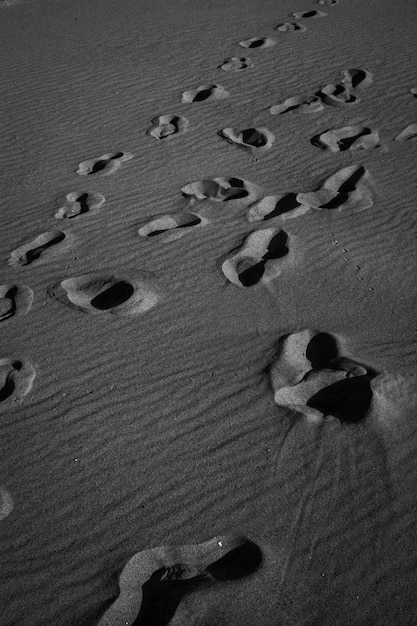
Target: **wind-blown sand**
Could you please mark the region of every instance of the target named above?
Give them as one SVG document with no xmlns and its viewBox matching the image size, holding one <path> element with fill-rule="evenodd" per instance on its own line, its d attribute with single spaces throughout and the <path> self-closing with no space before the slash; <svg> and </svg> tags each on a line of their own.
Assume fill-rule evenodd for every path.
<svg viewBox="0 0 417 626">
<path fill-rule="evenodd" d="M 415 591 L 417 582 L 416 271 L 416 69 L 416 4 L 411 1 L 191 0 L 7 0 L 0 3 L 2 102 L 1 158 L 0 399 L 0 625 L 5 626 L 153 626 L 277 626 L 414 625 L 417 621 Z"/>
</svg>

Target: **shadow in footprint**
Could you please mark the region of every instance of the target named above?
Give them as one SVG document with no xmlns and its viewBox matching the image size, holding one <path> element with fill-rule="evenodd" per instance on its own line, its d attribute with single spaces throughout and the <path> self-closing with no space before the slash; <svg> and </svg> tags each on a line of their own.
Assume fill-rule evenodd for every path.
<svg viewBox="0 0 417 626">
<path fill-rule="evenodd" d="M 235 548 L 200 572 L 196 573 L 185 565 L 179 564 L 169 567 L 163 567 L 153 573 L 148 581 L 142 585 L 142 604 L 138 615 L 132 626 L 167 626 L 174 615 L 183 597 L 188 593 L 197 589 L 202 585 L 223 581 L 237 580 L 250 575 L 258 569 L 262 561 L 262 553 L 260 549 L 255 543 L 248 541 L 242 545 Z"/>
<path fill-rule="evenodd" d="M 89 159 L 79 163 L 78 170 L 75 172 L 79 175 L 91 175 L 100 173 L 105 176 L 109 175 L 120 168 L 122 163 L 133 158 L 132 154 L 128 152 L 116 152 L 114 153 L 107 153 L 95 159 Z"/>
<path fill-rule="evenodd" d="M 328 386 L 313 395 L 307 402 L 307 406 L 317 410 L 324 415 L 332 415 L 341 421 L 354 423 L 360 421 L 365 418 L 370 408 L 373 395 L 371 387 L 371 381 L 376 375 L 369 375 L 359 376 L 339 381 Z"/>
<path fill-rule="evenodd" d="M 72 218 L 86 213 L 92 210 L 100 208 L 105 201 L 104 195 L 94 192 L 72 192 L 66 195 L 66 200 L 67 204 L 59 208 L 55 215 L 56 219 Z"/>
<path fill-rule="evenodd" d="M 0 358 L 0 402 L 4 402 L 10 398 L 11 400 L 20 399 L 27 395 L 32 388 L 36 373 L 35 369 L 29 361 L 6 358 Z"/>
<path fill-rule="evenodd" d="M 64 232 L 56 230 L 47 232 L 40 235 L 30 242 L 18 248 L 12 252 L 8 261 L 8 264 L 12 266 L 17 265 L 21 265 L 23 266 L 28 265 L 39 258 L 46 249 L 63 241 L 66 236 Z"/>
<path fill-rule="evenodd" d="M 195 213 L 189 212 L 167 214 L 156 217 L 137 230 L 140 236 L 149 238 L 160 235 L 165 234 L 164 241 L 173 241 L 182 237 L 185 233 L 184 229 L 189 229 L 193 227 L 201 227 L 209 224 L 207 219 Z"/>
<path fill-rule="evenodd" d="M 121 305 L 131 298 L 135 291 L 133 285 L 125 281 L 118 281 L 90 300 L 90 305 L 99 310 L 105 311 Z"/>
<path fill-rule="evenodd" d="M 378 146 L 379 138 L 378 132 L 367 127 L 359 126 L 348 126 L 340 128 L 329 130 L 314 136 L 310 141 L 315 146 L 325 150 L 328 150 L 334 153 L 344 151 L 350 149 L 354 150 L 363 149 L 371 149 Z"/>
</svg>

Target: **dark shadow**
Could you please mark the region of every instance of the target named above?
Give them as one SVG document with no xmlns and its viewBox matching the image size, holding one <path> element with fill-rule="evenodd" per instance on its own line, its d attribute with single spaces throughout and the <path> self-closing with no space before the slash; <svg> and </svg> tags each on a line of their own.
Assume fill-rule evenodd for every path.
<svg viewBox="0 0 417 626">
<path fill-rule="evenodd" d="M 99 294 L 91 300 L 91 305 L 97 309 L 102 310 L 107 310 L 115 307 L 127 301 L 134 293 L 134 288 L 131 284 L 124 281 L 119 281 Z"/>
<path fill-rule="evenodd" d="M 258 569 L 262 561 L 262 553 L 258 546 L 252 542 L 248 541 L 229 552 L 224 556 L 210 565 L 198 575 L 187 579 L 187 568 L 179 564 L 169 568 L 162 568 L 153 573 L 150 578 L 142 587 L 143 595 L 142 604 L 138 615 L 132 626 L 167 626 L 174 615 L 184 595 L 193 591 L 203 584 L 210 584 L 216 581 L 236 580 L 249 575 Z"/>
<path fill-rule="evenodd" d="M 89 211 L 89 206 L 88 201 L 89 195 L 88 193 L 84 193 L 77 197 L 76 200 L 80 205 L 80 213 L 78 214 L 82 214 L 85 213 Z"/>
<path fill-rule="evenodd" d="M 193 102 L 198 102 L 203 101 L 210 97 L 212 94 L 213 89 L 211 88 L 200 91 L 196 94 L 193 99 Z"/>
<path fill-rule="evenodd" d="M 306 356 L 312 365 L 312 369 L 322 369 L 328 367 L 330 362 L 334 359 L 338 357 L 338 347 L 335 337 L 327 333 L 317 333 L 310 341 L 306 350 Z"/>
<path fill-rule="evenodd" d="M 242 138 L 245 144 L 255 147 L 261 147 L 267 145 L 267 140 L 265 136 L 254 128 L 250 128 L 242 131 Z"/>
<path fill-rule="evenodd" d="M 202 221 L 199 217 L 192 214 L 188 214 L 189 216 L 189 221 L 185 221 L 182 223 L 177 224 L 177 226 L 173 228 L 169 228 L 157 230 L 150 232 L 146 237 L 152 237 L 163 233 L 168 231 L 173 230 L 180 228 L 186 228 L 198 225 Z M 186 217 L 185 213 L 182 217 Z"/>
<path fill-rule="evenodd" d="M 287 246 L 288 236 L 284 230 L 280 230 L 271 240 L 269 244 L 267 249 L 267 253 L 263 257 L 263 261 L 265 262 L 271 259 L 275 259 L 280 258 L 287 255 L 289 251 Z"/>
<path fill-rule="evenodd" d="M 324 414 L 332 415 L 342 421 L 354 423 L 360 421 L 365 418 L 371 404 L 372 398 L 372 392 L 370 384 L 373 377 L 372 375 L 365 375 L 345 379 L 332 384 L 321 390 L 310 398 L 306 404 L 310 407 L 318 410 Z"/>
<path fill-rule="evenodd" d="M 264 39 L 260 39 L 253 41 L 249 46 L 249 48 L 255 48 L 260 47 L 264 45 Z"/>
<path fill-rule="evenodd" d="M 363 131 L 352 137 L 346 138 L 344 138 L 338 141 L 339 150 L 342 151 L 348 150 L 354 143 L 356 140 L 363 136 L 365 136 L 371 133 L 370 129 L 366 127 Z"/>
<path fill-rule="evenodd" d="M 56 237 L 42 245 L 35 248 L 26 252 L 26 262 L 23 264 L 27 265 L 39 258 L 43 251 L 49 247 L 55 244 L 60 242 L 65 239 L 65 233 L 59 233 Z"/>
<path fill-rule="evenodd" d="M 355 190 L 356 185 L 365 173 L 365 166 L 361 166 L 339 187 L 338 192 L 342 194 L 348 194 Z"/>
<path fill-rule="evenodd" d="M 243 286 L 248 287 L 253 286 L 259 282 L 263 275 L 265 271 L 265 265 L 264 261 L 261 261 L 240 272 L 238 270 L 238 275 L 239 279 Z"/>
<path fill-rule="evenodd" d="M 98 172 L 104 170 L 107 165 L 109 161 L 117 159 L 123 157 L 123 152 L 118 152 L 113 155 L 108 159 L 103 159 L 96 162 L 93 166 L 91 172 L 89 172 L 89 174 L 93 174 Z"/>
<path fill-rule="evenodd" d="M 7 292 L 4 297 L 10 299 L 11 303 L 11 307 L 9 311 L 9 316 L 13 316 L 16 312 L 16 299 L 18 291 L 18 287 L 14 285 L 7 291 Z"/>
<path fill-rule="evenodd" d="M 309 11 L 302 13 L 302 18 L 306 18 L 313 17 L 317 15 L 317 11 L 313 10 L 311 11 Z"/>
<path fill-rule="evenodd" d="M 326 209 L 330 210 L 338 208 L 344 204 L 347 200 L 348 199 L 348 195 L 347 193 L 341 194 L 342 193 L 337 193 L 335 197 L 327 203 L 323 205 L 319 205 L 321 209 Z"/>
<path fill-rule="evenodd" d="M 269 214 L 264 216 L 264 221 L 271 219 L 277 216 L 290 211 L 302 205 L 296 200 L 297 193 L 288 193 L 280 199 L 277 202 L 274 209 Z"/>
<path fill-rule="evenodd" d="M 11 370 L 7 374 L 4 386 L 0 390 L 0 402 L 2 402 L 8 398 L 12 395 L 15 389 L 14 376 L 14 371 L 20 371 L 22 367 L 22 363 L 19 361 L 15 361 L 10 364 Z"/>
<path fill-rule="evenodd" d="M 229 201 L 231 200 L 243 198 L 248 196 L 249 194 L 248 190 L 242 189 L 237 189 L 233 187 L 228 189 L 225 192 L 224 201 Z"/>
<path fill-rule="evenodd" d="M 356 88 L 366 77 L 366 75 L 365 71 L 361 70 L 356 70 L 351 77 L 351 82 L 352 88 Z"/>
</svg>

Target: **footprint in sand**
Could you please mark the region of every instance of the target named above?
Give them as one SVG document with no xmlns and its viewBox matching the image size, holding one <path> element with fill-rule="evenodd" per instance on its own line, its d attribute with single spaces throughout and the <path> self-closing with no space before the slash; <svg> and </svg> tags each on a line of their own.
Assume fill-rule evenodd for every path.
<svg viewBox="0 0 417 626">
<path fill-rule="evenodd" d="M 233 535 L 220 536 L 201 544 L 178 546 L 165 546 L 138 552 L 129 560 L 120 574 L 119 582 L 120 594 L 100 620 L 99 626 L 113 626 L 117 624 L 129 626 L 167 626 L 171 621 L 182 598 L 189 592 L 195 592 L 207 585 L 220 584 L 227 581 L 233 581 L 249 576 L 258 570 L 262 563 L 263 557 L 260 548 L 254 543 L 244 537 Z"/>
<path fill-rule="evenodd" d="M 352 90 L 356 90 L 366 88 L 370 86 L 373 82 L 373 74 L 365 70 L 361 69 L 347 69 L 343 71 L 343 78 L 341 82 L 347 89 Z"/>
<path fill-rule="evenodd" d="M 256 203 L 251 206 L 248 212 L 248 222 L 255 222 L 264 221 L 279 217 L 281 221 L 298 217 L 310 211 L 310 206 L 300 204 L 297 200 L 297 193 L 287 193 L 280 195 L 266 196 Z"/>
<path fill-rule="evenodd" d="M 204 101 L 209 101 L 222 100 L 226 98 L 231 94 L 221 86 L 216 84 L 209 84 L 207 85 L 203 85 L 195 89 L 184 92 L 182 96 L 182 103 L 192 103 Z"/>
<path fill-rule="evenodd" d="M 320 148 L 335 153 L 347 150 L 372 149 L 379 145 L 379 136 L 378 131 L 362 126 L 346 126 L 341 128 L 328 130 L 325 132 L 314 136 L 311 140 L 312 145 Z"/>
<path fill-rule="evenodd" d="M 260 281 L 266 283 L 277 277 L 290 262 L 288 243 L 288 233 L 275 227 L 253 232 L 247 237 L 240 249 L 223 263 L 222 270 L 228 280 L 239 287 L 250 287 L 255 285 Z"/>
<path fill-rule="evenodd" d="M 318 18 L 326 17 L 327 13 L 321 11 L 315 10 L 309 10 L 311 11 L 297 12 L 291 13 L 290 12 L 289 17 L 296 19 Z"/>
<path fill-rule="evenodd" d="M 218 69 L 222 69 L 223 71 L 232 73 L 241 71 L 247 69 L 253 68 L 255 66 L 250 59 L 245 57 L 231 57 L 224 60 L 222 64 L 218 66 Z"/>
<path fill-rule="evenodd" d="M 345 108 L 359 103 L 360 101 L 356 95 L 351 93 L 349 89 L 344 85 L 340 84 L 329 84 L 320 89 L 317 95 L 320 97 L 324 104 L 338 108 Z"/>
<path fill-rule="evenodd" d="M 259 37 L 251 37 L 253 38 L 239 42 L 239 44 L 241 47 L 253 49 L 256 48 L 267 48 L 272 46 L 276 44 L 276 40 L 269 37 L 257 38 Z"/>
<path fill-rule="evenodd" d="M 0 286 L 0 322 L 4 321 L 15 316 L 27 315 L 32 305 L 34 297 L 33 290 L 24 285 L 4 284 Z"/>
<path fill-rule="evenodd" d="M 164 234 L 165 242 L 170 242 L 179 239 L 193 228 L 206 226 L 209 222 L 209 220 L 196 213 L 190 212 L 183 212 L 179 213 L 160 215 L 148 222 L 138 230 L 138 234 L 142 237 L 152 237 Z"/>
<path fill-rule="evenodd" d="M 330 210 L 335 209 L 344 210 L 349 209 L 357 212 L 371 207 L 373 203 L 371 188 L 371 177 L 365 167 L 361 165 L 353 165 L 341 169 L 324 181 L 321 187 L 315 192 L 300 193 L 292 192 L 279 195 L 265 196 L 251 206 L 248 212 L 248 222 L 264 221 L 277 218 L 281 221 L 296 218 L 312 210 Z"/>
<path fill-rule="evenodd" d="M 187 131 L 189 124 L 187 119 L 183 117 L 175 115 L 163 115 L 158 117 L 154 117 L 151 121 L 153 125 L 147 132 L 147 134 L 159 140 L 167 138 L 171 138 L 183 134 Z"/>
<path fill-rule="evenodd" d="M 9 266 L 15 266 L 19 265 L 23 266 L 28 265 L 39 258 L 43 254 L 44 250 L 61 243 L 66 237 L 64 232 L 58 230 L 54 230 L 43 233 L 29 242 L 24 244 L 12 252 L 8 261 Z"/>
<path fill-rule="evenodd" d="M 0 486 L 0 521 L 1 521 L 10 515 L 14 507 L 13 499 L 9 491 L 2 486 Z"/>
<path fill-rule="evenodd" d="M 76 173 L 83 176 L 88 175 L 98 174 L 102 176 L 106 176 L 118 170 L 121 166 L 123 162 L 130 160 L 134 157 L 130 152 L 117 152 L 115 153 L 108 153 L 96 158 L 87 160 L 80 162 L 78 169 Z"/>
<path fill-rule="evenodd" d="M 341 356 L 341 344 L 333 335 L 317 331 L 305 330 L 285 336 L 280 340 L 277 355 L 270 370 L 275 402 L 280 406 L 295 410 L 314 422 L 321 420 L 324 415 L 331 415 L 343 421 L 356 422 L 364 418 L 370 409 L 373 394 L 370 381 L 378 375 L 376 371 L 350 358 Z"/>
<path fill-rule="evenodd" d="M 246 204 L 250 204 L 257 200 L 263 194 L 260 187 L 246 180 L 235 177 L 220 177 L 212 179 L 192 182 L 182 187 L 181 191 L 183 196 L 190 199 L 193 202 L 207 200 L 207 199 L 218 202 L 225 202 L 235 200 L 242 200 Z"/>
<path fill-rule="evenodd" d="M 317 4 L 324 6 L 333 6 L 339 3 L 339 0 L 317 0 Z"/>
<path fill-rule="evenodd" d="M 303 24 L 296 22 L 286 22 L 284 23 L 280 23 L 276 25 L 273 29 L 281 32 L 294 33 L 299 33 L 307 31 L 307 27 Z"/>
<path fill-rule="evenodd" d="M 410 93 L 415 97 L 417 98 L 417 87 L 414 87 L 410 89 Z"/>
<path fill-rule="evenodd" d="M 315 209 L 323 209 L 327 210 L 336 209 L 348 209 L 357 212 L 364 210 L 372 206 L 373 202 L 371 190 L 371 179 L 369 173 L 364 166 L 356 164 L 342 168 L 325 180 L 322 186 L 316 192 L 302 193 L 298 193 L 295 200 L 300 204 Z"/>
<path fill-rule="evenodd" d="M 269 109 L 270 115 L 279 115 L 293 111 L 301 112 L 307 114 L 316 113 L 322 111 L 324 107 L 321 99 L 317 96 L 295 96 L 286 99 L 285 101 L 279 104 L 271 106 Z"/>
<path fill-rule="evenodd" d="M 48 292 L 62 303 L 88 313 L 99 314 L 107 313 L 117 316 L 135 316 L 153 308 L 160 299 L 160 295 L 152 276 L 144 272 L 136 272 L 134 278 L 117 276 L 100 272 L 92 272 L 62 280 Z M 144 274 L 143 278 L 137 274 Z"/>
<path fill-rule="evenodd" d="M 58 219 L 72 218 L 100 208 L 105 201 L 105 197 L 102 194 L 94 192 L 79 192 L 75 191 L 66 195 L 66 204 L 58 209 L 55 214 L 55 218 Z"/>
<path fill-rule="evenodd" d="M 411 139 L 415 139 L 417 136 L 417 123 L 413 123 L 408 126 L 395 137 L 396 142 L 397 141 L 407 141 Z"/>
<path fill-rule="evenodd" d="M 0 404 L 8 399 L 15 400 L 20 400 L 28 394 L 32 388 L 36 373 L 35 369 L 29 361 L 7 358 L 2 358 L 0 361 Z"/>
<path fill-rule="evenodd" d="M 275 135 L 266 128 L 248 128 L 243 130 L 239 130 L 231 128 L 225 128 L 218 132 L 219 136 L 229 142 L 249 151 L 253 156 L 260 156 L 270 149 L 275 139 Z"/>
</svg>

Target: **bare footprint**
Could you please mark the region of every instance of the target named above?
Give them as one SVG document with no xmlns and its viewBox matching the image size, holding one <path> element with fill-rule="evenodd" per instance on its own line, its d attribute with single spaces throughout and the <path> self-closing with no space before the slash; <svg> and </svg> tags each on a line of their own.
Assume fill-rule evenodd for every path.
<svg viewBox="0 0 417 626">
<path fill-rule="evenodd" d="M 158 216 L 148 222 L 138 230 L 138 234 L 143 237 L 152 237 L 164 234 L 164 240 L 168 242 L 176 240 L 183 236 L 193 228 L 206 226 L 209 222 L 209 220 L 196 213 L 190 212 L 179 212 L 181 213 L 166 214 Z"/>
<path fill-rule="evenodd" d="M 222 100 L 230 96 L 229 92 L 225 90 L 222 86 L 215 84 L 206 84 L 208 85 L 203 85 L 195 89 L 183 92 L 182 99 L 182 103 L 192 103 L 204 101 L 213 101 Z"/>
<path fill-rule="evenodd" d="M 7 358 L 2 358 L 0 361 L 0 403 L 10 400 L 14 401 L 22 399 L 31 391 L 36 374 L 36 370 L 29 361 Z"/>
<path fill-rule="evenodd" d="M 237 200 L 241 201 L 243 204 L 248 205 L 256 201 L 262 194 L 261 188 L 253 183 L 236 177 L 217 177 L 217 178 L 200 181 L 191 182 L 183 186 L 181 190 L 184 197 L 188 198 L 193 202 L 207 200 L 207 199 L 218 202 L 225 202 Z"/>
<path fill-rule="evenodd" d="M 107 153 L 97 158 L 86 160 L 81 162 L 76 173 L 83 176 L 88 175 L 98 174 L 102 176 L 106 176 L 118 170 L 123 162 L 130 160 L 134 157 L 130 152 L 117 152 L 115 153 Z"/>
<path fill-rule="evenodd" d="M 296 199 L 301 205 L 305 205 L 313 209 L 324 209 L 328 210 L 339 209 L 348 209 L 357 212 L 364 210 L 372 206 L 373 202 L 371 190 L 371 179 L 369 173 L 364 166 L 355 164 L 340 169 L 324 181 L 323 185 L 316 192 L 302 193 L 298 193 Z"/>
<path fill-rule="evenodd" d="M 55 218 L 58 219 L 72 218 L 100 208 L 105 201 L 105 197 L 102 194 L 94 192 L 79 192 L 75 191 L 66 195 L 66 204 L 58 209 L 55 214 Z"/>
<path fill-rule="evenodd" d="M 126 564 L 119 578 L 120 594 L 100 620 L 99 626 L 113 626 L 117 624 L 129 626 L 168 626 L 172 619 L 181 600 L 187 593 L 197 591 L 200 587 L 239 579 L 253 574 L 261 565 L 263 558 L 260 548 L 250 540 L 237 535 L 220 536 L 201 544 L 178 546 L 165 546 L 138 552 Z"/>
<path fill-rule="evenodd" d="M 267 229 L 255 231 L 250 234 L 237 252 L 223 263 L 222 270 L 228 280 L 239 287 L 248 287 L 256 285 L 259 281 L 268 282 L 279 275 L 288 263 L 288 258 L 286 264 L 281 260 L 289 254 L 288 241 L 288 236 L 286 232 L 277 228 L 267 228 Z"/>
<path fill-rule="evenodd" d="M 43 253 L 47 249 L 62 242 L 66 236 L 64 232 L 57 230 L 53 230 L 44 233 L 13 251 L 10 256 L 8 263 L 11 266 L 15 266 L 19 265 L 23 266 L 28 265 L 39 258 Z"/>
<path fill-rule="evenodd" d="M 322 149 L 331 151 L 333 153 L 347 150 L 372 149 L 379 145 L 379 136 L 378 131 L 362 126 L 347 126 L 336 129 L 332 129 L 318 135 L 314 136 L 311 140 L 312 145 L 316 146 Z"/>
<path fill-rule="evenodd" d="M 218 68 L 226 72 L 233 73 L 252 68 L 255 66 L 250 59 L 246 57 L 230 57 L 225 60 Z"/>
<path fill-rule="evenodd" d="M 270 107 L 269 111 L 271 115 L 281 115 L 288 112 L 294 111 L 301 112 L 306 114 L 315 113 L 322 111 L 324 107 L 321 98 L 317 96 L 294 96 L 287 99 L 281 103 Z"/>
<path fill-rule="evenodd" d="M 154 117 L 151 121 L 153 125 L 147 132 L 147 134 L 159 140 L 168 138 L 172 138 L 185 133 L 188 128 L 188 120 L 182 116 L 172 115 L 163 115 L 158 117 Z"/>
<path fill-rule="evenodd" d="M 256 155 L 260 156 L 270 149 L 275 139 L 275 135 L 266 128 L 249 128 L 242 130 L 238 130 L 231 128 L 226 128 L 219 131 L 218 135 L 230 143 L 235 144 L 244 149 L 249 151 L 252 155 Z"/>
<path fill-rule="evenodd" d="M 107 274 L 100 272 L 92 272 L 62 280 L 59 284 L 53 287 L 50 294 L 62 303 L 76 308 L 84 312 L 95 314 L 101 314 L 105 313 L 122 317 L 139 315 L 153 308 L 160 299 L 160 293 L 152 276 L 144 272 L 137 272 L 134 278 L 122 277 L 111 274 Z"/>
<path fill-rule="evenodd" d="M 397 141 L 407 141 L 411 139 L 413 139 L 417 137 L 417 123 L 413 123 L 408 126 L 395 137 L 396 142 Z"/>
<path fill-rule="evenodd" d="M 0 322 L 4 321 L 15 316 L 27 315 L 31 307 L 34 297 L 33 290 L 24 285 L 4 284 L 0 286 Z"/>
<path fill-rule="evenodd" d="M 0 521 L 1 521 L 10 515 L 14 507 L 13 499 L 10 493 L 7 489 L 0 485 Z"/>
<path fill-rule="evenodd" d="M 372 399 L 371 381 L 377 375 L 376 371 L 350 358 L 341 356 L 341 344 L 333 335 L 316 331 L 306 330 L 285 336 L 280 341 L 277 355 L 271 367 L 271 379 L 275 402 L 280 406 L 295 410 L 314 422 L 322 419 L 323 415 L 332 415 L 343 421 L 356 422 L 364 418 L 369 411 Z"/>
<path fill-rule="evenodd" d="M 241 47 L 253 49 L 256 48 L 261 48 L 261 49 L 270 47 L 276 44 L 276 40 L 269 37 L 257 38 L 259 37 L 253 37 L 249 39 L 239 42 L 239 44 Z"/>
<path fill-rule="evenodd" d="M 327 17 L 327 13 L 321 11 L 315 10 L 309 10 L 311 11 L 298 12 L 290 13 L 289 16 L 295 19 L 318 18 Z"/>
<path fill-rule="evenodd" d="M 307 31 L 307 27 L 303 24 L 296 22 L 286 22 L 284 23 L 280 23 L 276 25 L 273 29 L 281 32 L 294 33 L 299 33 Z"/>
</svg>

